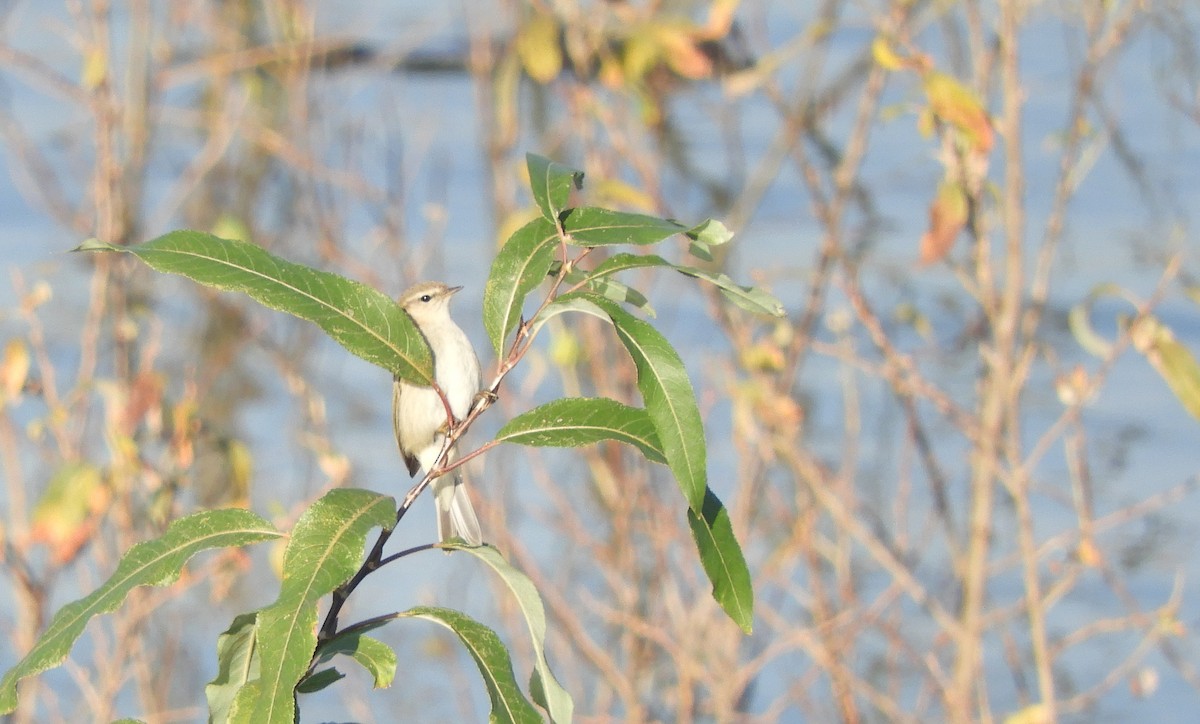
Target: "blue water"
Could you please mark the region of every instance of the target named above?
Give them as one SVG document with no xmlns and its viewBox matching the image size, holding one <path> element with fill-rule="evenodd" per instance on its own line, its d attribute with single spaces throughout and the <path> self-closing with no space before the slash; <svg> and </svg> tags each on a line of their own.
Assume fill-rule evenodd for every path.
<svg viewBox="0 0 1200 724">
<path fill-rule="evenodd" d="M 378 208 L 343 191 L 332 192 L 347 208 L 337 230 L 367 281 L 395 294 L 417 277 L 440 277 L 468 287 L 456 301 L 459 318 L 491 373 L 492 356 L 478 313 L 496 233 L 473 84 L 460 74 L 416 76 L 368 68 L 314 77 L 313 137 L 292 139 L 330 166 L 352 168 L 373 183 L 395 191 L 411 255 L 398 265 L 394 243 L 377 235 Z M 1161 43 L 1146 33 L 1125 52 L 1104 95 L 1147 175 L 1135 183 L 1109 148 L 1097 158 L 1072 204 L 1044 336 L 1064 367 L 1096 364 L 1072 340 L 1061 322 L 1069 309 L 1100 282 L 1116 281 L 1143 298 L 1152 293 L 1164 255 L 1190 247 L 1190 202 L 1200 191 L 1200 137 L 1195 124 L 1162 105 L 1162 88 L 1150 80 L 1170 60 Z M 880 226 L 868 237 L 863 282 L 881 314 L 900 301 L 915 302 L 932 317 L 934 344 L 902 330 L 896 336 L 917 358 L 930 359 L 952 344 L 969 313 L 939 300 L 959 289 L 943 267 L 916 268 L 916 243 L 926 223 L 927 194 L 940 170 L 910 111 L 875 127 L 861 179 L 871 188 Z M 1116 365 L 1100 396 L 1083 412 L 1096 465 L 1098 516 L 1196 476 L 1198 427 L 1145 360 L 1130 354 Z M 351 485 L 403 493 L 410 483 L 396 464 L 387 410 L 387 375 L 276 313 L 253 309 L 250 321 L 272 342 L 308 352 L 297 364 L 309 385 L 325 397 L 331 442 L 352 464 Z M 65 254 L 84 234 L 52 221 L 17 170 L 12 150 L 0 144 L 0 272 L 51 282 L 55 298 L 44 310 L 54 359 L 68 375 L 78 363 L 76 343 L 90 269 L 89 261 Z M 263 512 L 287 508 L 322 481 L 294 426 L 303 413 L 267 355 L 242 348 L 262 394 L 241 407 L 234 424 L 255 452 L 254 507 Z M 802 182 L 788 164 L 738 233 L 734 267 L 771 285 L 794 318 L 807 295 L 806 278 L 820 237 Z M 1057 167 L 1056 141 L 1069 103 L 1067 59 L 1077 57 L 1076 42 L 1048 9 L 1023 37 L 1028 97 L 1025 132 L 1030 240 L 1040 241 Z M 666 278 L 648 287 L 661 329 L 679 348 L 703 397 L 712 403 L 708 429 L 713 487 L 723 494 L 738 468 L 720 370 L 727 342 L 715 339 L 701 301 L 688 284 Z M 327 37 L 352 37 L 389 51 L 457 47 L 465 37 L 461 7 L 431 9 L 420 3 L 364 3 L 345 10 L 319 9 L 318 25 Z M 1185 574 L 1184 601 L 1195 601 L 1197 500 L 1191 496 L 1159 516 L 1106 534 L 1106 551 L 1131 551 L 1143 536 L 1162 536 L 1153 560 L 1128 571 L 1127 587 L 1146 611 L 1166 601 L 1176 572 Z M 85 115 L 0 68 L 0 102 L 36 148 L 46 150 L 71 205 L 85 199 L 89 142 L 71 148 L 66 140 L 85 131 Z M 394 579 L 371 580 L 362 596 L 394 611 L 419 603 L 460 604 L 483 619 L 492 615 L 487 575 L 462 557 L 427 553 L 397 565 Z M 405 663 L 392 692 L 370 694 L 382 721 L 406 702 L 448 695 L 458 684 L 444 681 L 442 659 L 463 663 L 454 641 L 445 653 L 421 635 L 421 622 L 402 622 L 385 634 Z M 29 3 L 11 9 L 5 40 L 74 79 L 80 60 L 61 36 L 66 13 Z M 689 149 L 706 174 L 721 179 L 732 169 L 718 122 L 687 109 L 711 107 L 723 98 L 714 86 L 684 90 L 671 101 Z M 1196 692 L 1154 653 L 1146 662 L 1161 674 L 1161 688 L 1150 700 L 1135 700 L 1121 684 L 1101 700 L 1098 718 L 1115 722 L 1142 715 L 1165 721 L 1195 706 Z M 806 420 L 816 449 L 836 455 L 844 409 L 833 362 L 815 358 L 800 381 L 814 403 Z M 244 585 L 195 629 L 187 655 L 202 682 L 212 675 L 212 640 L 235 612 L 270 602 L 271 587 Z M 1047 536 L 1072 524 L 1061 446 L 1039 466 L 1038 533 Z M 1089 581 L 1052 613 L 1051 630 L 1060 636 L 1081 622 L 1126 613 L 1106 586 Z M 780 120 L 759 95 L 737 101 L 745 173 L 758 167 Z M 1122 634 L 1068 656 L 1063 675 L 1086 687 L 1133 647 L 1135 635 Z M 181 133 L 150 168 L 149 202 L 162 201 L 197 142 Z M 1034 376 L 1025 433 L 1030 443 L 1060 414 L 1049 370 Z M 191 331 L 200 323 L 189 315 L 200 295 L 188 283 L 158 279 L 164 317 Z M 1158 313 L 1184 343 L 1200 351 L 1197 306 L 1173 293 Z M 676 216 L 697 219 L 712 212 L 689 178 L 667 171 L 668 206 Z M 886 390 L 861 378 L 865 423 L 893 433 L 901 426 Z M 829 67 L 849 62 L 872 35 L 866 17 L 853 18 L 831 43 Z M 989 652 L 989 683 L 996 712 L 1014 709 L 1018 697 L 996 645 Z M 426 542 L 433 533 L 431 505 L 422 499 L 393 540 L 397 549 Z M 789 4 L 777 3 L 768 10 L 771 42 L 782 43 L 805 21 Z M 938 381 L 962 399 L 970 397 L 973 367 L 947 360 Z M 12 285 L 0 281 L 0 342 L 25 330 L 11 312 L 16 299 Z M 881 438 L 863 446 L 863 468 L 893 464 L 897 442 Z M 796 655 L 779 659 L 763 677 L 764 698 L 789 683 Z M 305 702 L 319 716 L 344 717 L 348 707 L 337 688 Z M 913 77 L 891 78 L 884 102 L 902 107 L 918 98 Z M 534 517 L 521 523 L 521 536 L 547 557 L 555 548 Z M 274 251 L 320 265 L 307 236 L 295 243 L 284 236 Z M 550 454 L 547 466 L 572 483 L 585 473 L 570 454 Z M 1111 336 L 1121 305 L 1104 301 L 1096 306 L 1097 328 Z M 951 498 L 962 509 L 966 461 L 950 460 Z M 489 474 L 516 474 L 520 458 L 508 453 L 489 457 Z M 929 550 L 918 571 L 938 582 L 945 556 Z M 1001 601 L 1020 596 L 1015 579 L 999 577 L 992 592 Z M 187 350 L 167 349 L 164 367 L 185 372 Z M 893 481 L 869 480 L 863 488 L 884 497 L 894 494 Z M 829 127 L 841 138 L 853 108 L 842 107 Z M 487 705 L 480 686 L 470 678 L 470 700 L 478 713 Z M 508 22 L 498 10 L 475 10 L 470 20 Z M 491 415 L 474 433 L 482 441 L 500 422 Z M 195 90 L 184 85 L 169 96 L 183 104 Z M 14 414 L 21 424 L 41 413 L 27 408 Z M 151 236 L 183 223 L 166 217 Z M 542 498 L 530 492 L 521 502 L 536 509 Z M 829 310 L 846 306 L 835 288 Z M 1185 606 L 1184 625 L 1195 626 L 1196 614 Z M 866 577 L 867 593 L 887 582 Z M 917 40 L 936 48 L 932 30 Z M 1002 162 L 998 151 L 991 160 L 999 179 Z M 434 711 L 456 711 L 444 701 Z M 198 692 L 188 680 L 179 690 Z M 1119 453 L 1121 464 L 1102 463 Z"/>
</svg>

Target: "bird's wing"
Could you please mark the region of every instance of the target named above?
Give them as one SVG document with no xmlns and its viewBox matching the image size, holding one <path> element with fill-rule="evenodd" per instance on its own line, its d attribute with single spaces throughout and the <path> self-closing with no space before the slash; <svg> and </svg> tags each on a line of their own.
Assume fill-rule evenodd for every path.
<svg viewBox="0 0 1200 724">
<path fill-rule="evenodd" d="M 415 476 L 420 468 L 419 460 L 409 451 L 405 449 L 401 441 L 399 412 L 401 399 L 402 386 L 398 378 L 395 378 L 393 385 L 393 429 L 397 445 L 405 461 L 408 470 L 411 476 Z"/>
</svg>

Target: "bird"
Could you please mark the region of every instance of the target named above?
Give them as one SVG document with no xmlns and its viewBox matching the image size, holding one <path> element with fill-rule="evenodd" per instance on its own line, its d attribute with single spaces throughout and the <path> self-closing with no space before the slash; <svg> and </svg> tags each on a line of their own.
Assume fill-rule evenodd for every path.
<svg viewBox="0 0 1200 724">
<path fill-rule="evenodd" d="M 433 357 L 435 382 L 445 395 L 455 421 L 460 421 L 468 415 L 482 385 L 479 360 L 467 336 L 451 317 L 449 308 L 451 297 L 463 288 L 439 282 L 423 282 L 412 287 L 399 297 L 399 304 L 415 323 L 427 342 Z M 447 418 L 445 406 L 434 387 L 413 384 L 396 376 L 393 385 L 393 424 L 396 440 L 410 475 L 433 470 L 451 423 Z M 483 545 L 481 530 L 461 473 L 460 467 L 432 481 L 437 516 L 437 529 L 440 542 L 447 542 L 457 537 L 474 546 Z M 456 457 L 456 449 L 450 449 L 443 463 L 448 464 Z"/>
</svg>

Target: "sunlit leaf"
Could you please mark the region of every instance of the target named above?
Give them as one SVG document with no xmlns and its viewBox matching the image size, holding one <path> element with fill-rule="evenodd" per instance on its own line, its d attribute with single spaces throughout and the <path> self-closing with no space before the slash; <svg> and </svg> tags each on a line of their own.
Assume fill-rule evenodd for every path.
<svg viewBox="0 0 1200 724">
<path fill-rule="evenodd" d="M 31 357 L 27 346 L 22 340 L 12 339 L 5 345 L 3 354 L 0 358 L 0 405 L 17 401 L 25 385 L 31 365 Z"/>
<path fill-rule="evenodd" d="M 881 35 L 875 38 L 871 46 L 872 56 L 876 64 L 887 70 L 894 71 L 904 70 L 907 67 L 908 61 L 896 52 L 891 42 L 885 37 Z"/>
<path fill-rule="evenodd" d="M 559 39 L 559 25 L 550 14 L 538 13 L 528 18 L 518 29 L 515 42 L 517 53 L 528 75 L 538 83 L 545 84 L 555 79 L 562 70 L 563 60 Z"/>
<path fill-rule="evenodd" d="M 442 544 L 443 548 L 465 551 L 489 565 L 501 578 L 513 594 L 525 618 L 530 634 L 535 661 L 535 669 L 531 677 L 530 690 L 533 700 L 549 714 L 552 722 L 559 723 L 572 721 L 574 701 L 553 675 L 545 656 L 546 620 L 544 606 L 535 586 L 527 576 L 509 564 L 495 548 L 487 545 L 475 547 L 452 544 Z"/>
<path fill-rule="evenodd" d="M 257 641 L 262 673 L 252 715 L 255 724 L 292 724 L 295 713 L 294 689 L 304 676 L 317 644 L 318 602 L 351 577 L 359 566 L 368 532 L 376 527 L 389 528 L 394 524 L 395 502 L 391 497 L 365 490 L 336 489 L 327 493 L 306 510 L 297 521 L 285 552 L 281 590 L 276 602 L 259 612 Z"/>
<path fill-rule="evenodd" d="M 1116 296 L 1124 298 L 1136 307 L 1137 302 L 1115 283 L 1104 283 L 1093 288 L 1084 300 L 1073 307 L 1068 314 L 1068 327 L 1077 342 L 1088 352 L 1098 357 L 1106 357 L 1112 352 L 1113 344 L 1095 332 L 1090 320 L 1093 305 L 1101 298 Z"/>
<path fill-rule="evenodd" d="M 693 255 L 706 261 L 712 261 L 712 248 L 726 244 L 733 238 L 733 234 L 722 222 L 712 219 L 707 219 L 694 227 L 686 231 L 685 235 L 691 240 L 690 250 Z"/>
<path fill-rule="evenodd" d="M 670 69 L 682 77 L 695 80 L 706 78 L 712 76 L 713 66 L 712 61 L 700 48 L 693 29 L 679 24 L 662 23 L 657 26 L 656 39 L 661 48 L 660 55 Z"/>
<path fill-rule="evenodd" d="M 571 190 L 581 188 L 584 176 L 582 172 L 529 152 L 526 156 L 526 161 L 532 195 L 536 204 L 546 220 L 555 225 L 569 200 Z"/>
<path fill-rule="evenodd" d="M 762 289 L 738 284 L 726 274 L 682 265 L 673 265 L 674 269 L 682 274 L 707 281 L 715 285 L 728 300 L 737 306 L 753 313 L 782 318 L 786 314 L 782 304 L 777 298 Z"/>
<path fill-rule="evenodd" d="M 992 123 L 978 96 L 952 76 L 938 71 L 929 70 L 923 77 L 924 88 L 932 111 L 937 117 L 960 131 L 974 149 L 984 154 L 990 152 L 994 141 Z"/>
<path fill-rule="evenodd" d="M 683 265 L 674 264 L 657 255 L 638 255 L 625 253 L 615 255 L 588 272 L 589 277 L 598 278 L 635 268 L 654 267 L 665 267 L 691 277 L 707 281 L 718 287 L 724 296 L 736 305 L 753 313 L 781 317 L 785 315 L 782 303 L 772 295 L 758 288 L 738 284 L 726 274 Z"/>
<path fill-rule="evenodd" d="M 753 590 L 749 571 L 740 546 L 734 534 L 727 509 L 711 490 L 706 490 L 703 508 L 699 514 L 690 507 L 687 512 L 688 521 L 698 550 L 702 565 L 713 587 L 712 595 L 725 612 L 747 635 L 753 631 Z"/>
<path fill-rule="evenodd" d="M 449 609 L 429 606 L 418 606 L 403 612 L 403 616 L 428 620 L 443 626 L 457 635 L 478 667 L 488 693 L 491 705 L 489 721 L 495 723 L 542 724 L 542 717 L 522 693 L 516 681 L 508 651 L 499 637 L 494 631 L 461 612 Z"/>
<path fill-rule="evenodd" d="M 316 323 L 348 351 L 407 380 L 426 385 L 432 380 L 432 359 L 427 345 L 413 322 L 396 302 L 375 289 L 332 273 L 320 271 L 273 256 L 255 244 L 218 238 L 202 232 L 184 230 L 170 233 L 140 245 L 124 247 L 91 240 L 78 247 L 76 251 L 119 251 L 133 254 L 158 271 L 179 274 L 216 289 L 246 293 L 263 305 Z"/>
<path fill-rule="evenodd" d="M 584 313 L 605 321 L 610 321 L 606 312 L 602 309 L 581 296 L 573 295 L 569 296 L 561 296 L 546 306 L 530 323 L 531 331 L 535 333 L 552 318 L 568 312 Z"/>
<path fill-rule="evenodd" d="M 503 356 L 505 343 L 517 328 L 526 296 L 544 280 L 550 268 L 559 238 L 554 224 L 542 216 L 520 228 L 505 244 L 493 261 L 483 296 L 483 322 L 497 355 Z"/>
<path fill-rule="evenodd" d="M 968 202 L 966 194 L 961 185 L 953 181 L 945 180 L 939 185 L 937 194 L 929 209 L 929 226 L 920 241 L 920 263 L 926 265 L 942 260 L 949 252 L 968 219 Z"/>
<path fill-rule="evenodd" d="M 607 398 L 563 398 L 545 404 L 513 418 L 500 429 L 496 436 L 497 441 L 539 447 L 574 447 L 592 444 L 604 440 L 614 440 L 636 446 L 651 462 L 666 463 L 652 422 L 645 410 L 628 406 Z"/>
<path fill-rule="evenodd" d="M 1019 710 L 1010 714 L 1004 718 L 1003 724 L 1050 724 L 1056 719 L 1051 714 L 1049 707 L 1044 703 L 1035 703 L 1026 706 Z"/>
<path fill-rule="evenodd" d="M 600 246 L 620 244 L 645 245 L 657 243 L 675 234 L 687 232 L 688 228 L 675 222 L 648 215 L 629 213 L 594 207 L 580 207 L 567 210 L 562 216 L 562 224 L 570 242 L 582 246 Z"/>
<path fill-rule="evenodd" d="M 229 509 L 200 512 L 175 521 L 160 538 L 135 545 L 125 553 L 111 577 L 93 593 L 62 608 L 57 612 L 30 651 L 0 681 L 0 713 L 12 712 L 17 704 L 16 684 L 20 679 L 46 670 L 62 662 L 90 619 L 96 615 L 116 610 L 134 587 L 145 585 L 163 586 L 177 579 L 184 564 L 195 554 L 208 549 L 241 546 L 283 536 L 260 516 L 245 510 Z"/>
<path fill-rule="evenodd" d="M 1195 418 L 1200 419 L 1200 367 L 1189 349 L 1177 341 L 1172 331 L 1155 318 L 1148 315 L 1137 321 L 1130 331 L 1134 345 L 1163 378 L 1186 410 Z"/>
<path fill-rule="evenodd" d="M 641 292 L 625 284 L 610 278 L 608 274 L 598 274 L 591 270 L 586 270 L 574 266 L 565 276 L 565 283 L 571 287 L 580 286 L 585 290 L 606 298 L 635 307 L 640 310 L 648 317 L 656 317 L 655 311 L 646 298 Z M 560 264 L 556 261 L 549 272 L 553 275 L 557 274 Z"/>
<path fill-rule="evenodd" d="M 106 44 L 90 43 L 83 54 L 83 64 L 80 83 L 82 88 L 89 91 L 97 89 L 107 78 L 109 70 L 109 58 Z"/>
<path fill-rule="evenodd" d="M 578 295 L 604 311 L 612 322 L 620 339 L 633 359 L 638 372 L 637 382 L 647 412 L 653 423 L 667 461 L 689 505 L 696 510 L 701 510 L 707 485 L 706 464 L 706 447 L 703 425 L 692 386 L 681 358 L 667 340 L 651 325 L 634 317 L 612 302 L 593 295 Z"/>
<path fill-rule="evenodd" d="M 54 474 L 34 509 L 31 533 L 33 540 L 48 546 L 54 559 L 59 562 L 69 561 L 90 538 L 94 531 L 89 522 L 93 515 L 104 508 L 112 495 L 100 470 L 93 465 L 82 463 L 73 463 L 65 466 Z"/>
</svg>

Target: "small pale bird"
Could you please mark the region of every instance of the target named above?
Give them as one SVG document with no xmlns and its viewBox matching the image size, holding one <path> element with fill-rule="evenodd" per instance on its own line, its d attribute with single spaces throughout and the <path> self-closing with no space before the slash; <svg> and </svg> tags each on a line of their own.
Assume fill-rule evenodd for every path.
<svg viewBox="0 0 1200 724">
<path fill-rule="evenodd" d="M 440 282 L 425 282 L 412 287 L 398 301 L 420 329 L 432 352 L 437 383 L 446 396 L 455 419 L 462 420 L 467 416 L 481 387 L 481 376 L 478 358 L 467 336 L 452 320 L 449 309 L 451 297 L 463 287 L 452 287 Z M 393 388 L 393 422 L 396 439 L 411 476 L 422 470 L 431 470 L 441 449 L 449 423 L 443 403 L 433 387 L 417 386 L 396 377 Z M 482 538 L 478 521 L 465 487 L 460 468 L 433 481 L 439 540 L 445 542 L 457 536 L 474 545 L 482 545 Z M 456 451 L 452 449 L 444 462 L 448 464 L 454 459 Z"/>
</svg>

